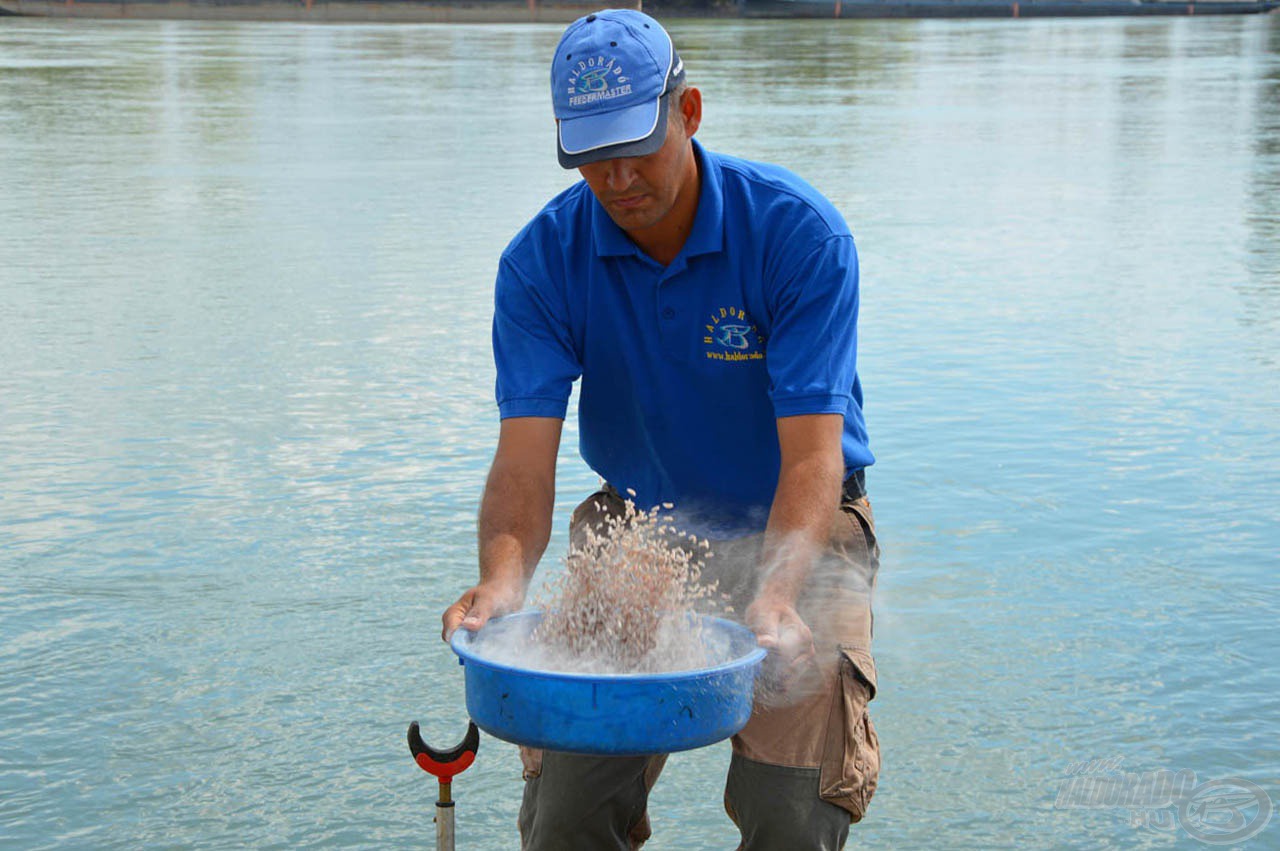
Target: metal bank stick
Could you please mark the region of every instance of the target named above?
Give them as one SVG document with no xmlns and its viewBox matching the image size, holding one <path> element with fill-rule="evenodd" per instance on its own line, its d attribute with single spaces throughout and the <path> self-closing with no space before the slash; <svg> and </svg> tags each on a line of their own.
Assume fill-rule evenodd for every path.
<svg viewBox="0 0 1280 851">
<path fill-rule="evenodd" d="M 437 777 L 439 784 L 439 797 L 436 803 L 436 823 L 437 851 L 454 851 L 454 805 L 451 795 L 451 785 L 453 777 L 465 770 L 474 762 L 479 742 L 479 731 L 474 722 L 469 722 L 468 730 L 462 742 L 450 749 L 436 750 L 425 743 L 421 737 L 418 722 L 414 721 L 409 725 L 408 736 L 409 748 L 417 763 L 423 770 Z"/>
</svg>

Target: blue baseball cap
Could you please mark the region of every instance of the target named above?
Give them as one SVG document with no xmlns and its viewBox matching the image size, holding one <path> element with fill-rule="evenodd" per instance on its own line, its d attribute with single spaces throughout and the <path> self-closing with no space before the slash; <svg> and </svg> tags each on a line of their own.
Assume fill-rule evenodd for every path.
<svg viewBox="0 0 1280 851">
<path fill-rule="evenodd" d="M 645 156 L 661 148 L 665 140 L 668 116 L 668 93 L 684 79 L 684 67 L 668 34 L 654 18 L 631 9 L 608 9 L 579 18 L 566 29 L 556 49 L 551 74 L 554 114 L 557 119 L 558 159 L 563 168 L 573 168 L 606 158 Z"/>
</svg>

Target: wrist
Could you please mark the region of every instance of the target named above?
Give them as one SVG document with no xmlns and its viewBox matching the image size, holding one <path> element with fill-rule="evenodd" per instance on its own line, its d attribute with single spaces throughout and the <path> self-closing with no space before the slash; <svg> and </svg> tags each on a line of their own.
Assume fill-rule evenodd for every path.
<svg viewBox="0 0 1280 851">
<path fill-rule="evenodd" d="M 793 608 L 799 598 L 802 585 L 800 577 L 782 573 L 781 571 L 773 571 L 762 578 L 754 598 L 754 603 L 757 607 L 770 609 Z"/>
<path fill-rule="evenodd" d="M 475 587 L 476 593 L 490 602 L 495 613 L 507 613 L 519 610 L 523 604 L 527 588 L 527 582 L 522 572 L 517 569 L 490 568 L 483 570 L 481 578 Z"/>
<path fill-rule="evenodd" d="M 797 584 L 783 580 L 768 579 L 763 583 L 756 594 L 755 603 L 762 607 L 777 608 L 781 607 L 794 608 L 799 596 L 799 588 Z"/>
</svg>

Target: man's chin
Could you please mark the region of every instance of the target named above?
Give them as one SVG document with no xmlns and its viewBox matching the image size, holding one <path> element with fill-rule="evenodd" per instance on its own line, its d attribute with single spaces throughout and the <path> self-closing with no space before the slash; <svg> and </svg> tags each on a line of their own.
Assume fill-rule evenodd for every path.
<svg viewBox="0 0 1280 851">
<path fill-rule="evenodd" d="M 622 229 L 628 231 L 643 230 L 652 226 L 662 219 L 662 213 L 646 206 L 635 208 L 619 208 L 611 206 L 606 209 L 612 220 Z"/>
</svg>

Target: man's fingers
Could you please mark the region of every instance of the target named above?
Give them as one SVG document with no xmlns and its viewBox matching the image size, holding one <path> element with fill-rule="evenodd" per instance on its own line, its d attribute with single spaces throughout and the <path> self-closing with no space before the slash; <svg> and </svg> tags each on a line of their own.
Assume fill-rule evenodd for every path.
<svg viewBox="0 0 1280 851">
<path fill-rule="evenodd" d="M 446 609 L 442 617 L 442 639 L 447 642 L 459 626 L 466 626 L 471 629 L 479 629 L 479 624 L 472 626 L 466 622 L 472 617 L 477 604 L 477 595 L 474 589 L 467 592 L 456 602 Z M 486 619 L 482 617 L 480 624 Z"/>
<path fill-rule="evenodd" d="M 816 650 L 811 641 L 808 646 L 804 648 L 792 658 L 788 667 L 789 671 L 795 673 L 801 672 L 816 660 Z"/>
<path fill-rule="evenodd" d="M 456 603 L 447 608 L 442 616 L 442 631 L 441 636 L 443 641 L 448 642 L 453 632 L 457 629 L 463 618 L 465 613 L 461 603 Z"/>
<path fill-rule="evenodd" d="M 804 674 L 816 659 L 816 652 L 810 631 L 802 622 L 778 618 L 773 625 L 773 633 L 762 633 L 758 628 L 757 643 L 770 651 L 765 664 L 765 680 L 772 688 L 785 691 Z"/>
<path fill-rule="evenodd" d="M 472 631 L 478 630 L 491 618 L 499 614 L 505 614 L 518 608 L 522 600 L 522 593 L 500 586 L 480 585 L 468 590 L 451 606 L 442 615 L 442 638 L 447 642 L 459 627 Z"/>
<path fill-rule="evenodd" d="M 778 626 L 778 617 L 772 613 L 757 613 L 748 613 L 748 624 L 756 635 L 758 645 L 768 649 L 774 649 L 779 645 Z"/>
<path fill-rule="evenodd" d="M 465 617 L 461 620 L 461 626 L 466 629 L 473 631 L 478 630 L 489 618 L 491 614 L 490 607 L 484 602 L 477 600 L 466 613 Z"/>
<path fill-rule="evenodd" d="M 777 646 L 782 656 L 788 660 L 799 659 L 807 653 L 811 653 L 813 649 L 812 637 L 808 629 L 802 625 L 786 624 L 779 631 L 777 639 Z"/>
</svg>

